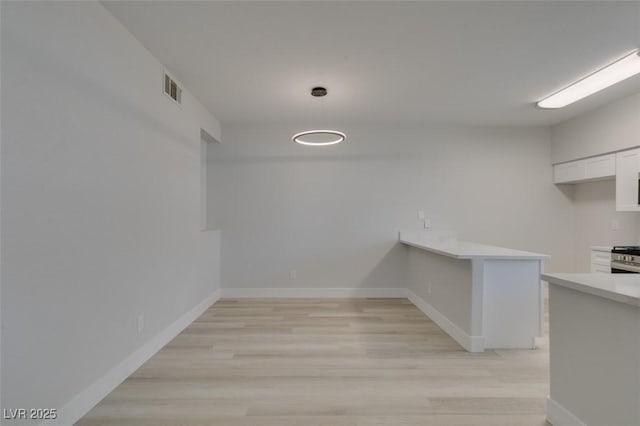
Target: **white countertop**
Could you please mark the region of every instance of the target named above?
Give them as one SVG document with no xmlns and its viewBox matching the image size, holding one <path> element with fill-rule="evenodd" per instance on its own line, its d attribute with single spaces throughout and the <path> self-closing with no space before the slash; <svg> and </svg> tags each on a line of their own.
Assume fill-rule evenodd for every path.
<svg viewBox="0 0 640 426">
<path fill-rule="evenodd" d="M 640 307 L 640 274 L 618 274 L 554 273 L 552 274 L 543 274 L 542 279 L 551 283 L 586 293 L 635 306 Z"/>
<path fill-rule="evenodd" d="M 611 252 L 611 251 L 613 247 L 611 246 L 591 246 L 590 249 L 593 250 L 607 252 Z"/>
<path fill-rule="evenodd" d="M 499 259 L 522 260 L 544 260 L 549 258 L 549 255 L 511 249 L 465 241 L 459 241 L 456 239 L 431 239 L 420 235 L 401 233 L 399 239 L 400 242 L 407 245 L 458 259 Z"/>
</svg>

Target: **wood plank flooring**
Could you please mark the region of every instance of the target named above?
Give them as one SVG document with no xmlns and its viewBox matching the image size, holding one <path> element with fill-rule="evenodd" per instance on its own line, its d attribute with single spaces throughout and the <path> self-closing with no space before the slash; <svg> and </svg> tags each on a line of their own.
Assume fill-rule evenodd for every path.
<svg viewBox="0 0 640 426">
<path fill-rule="evenodd" d="M 416 426 L 447 425 L 536 426 L 545 425 L 545 399 L 548 392 L 548 344 L 545 340 L 537 350 L 499 350 L 473 354 L 465 351 L 406 299 L 228 299 L 219 301 L 117 388 L 76 424 L 83 426 L 295 426 Z"/>
</svg>

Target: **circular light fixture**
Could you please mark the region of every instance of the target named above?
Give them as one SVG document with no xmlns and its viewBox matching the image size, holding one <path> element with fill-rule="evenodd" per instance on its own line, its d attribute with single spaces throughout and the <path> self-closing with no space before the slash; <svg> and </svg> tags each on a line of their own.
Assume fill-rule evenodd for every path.
<svg viewBox="0 0 640 426">
<path fill-rule="evenodd" d="M 334 130 L 311 130 L 305 131 L 293 135 L 292 140 L 300 144 L 311 146 L 325 146 L 339 143 L 345 140 L 346 136 L 344 133 Z"/>
<path fill-rule="evenodd" d="M 341 142 L 346 139 L 346 135 L 342 132 L 334 130 L 309 130 L 307 131 L 299 132 L 292 136 L 293 141 L 300 144 L 310 146 L 324 146 L 333 145 Z M 311 95 L 314 97 L 321 98 L 327 95 L 327 88 L 317 86 L 311 89 Z"/>
</svg>

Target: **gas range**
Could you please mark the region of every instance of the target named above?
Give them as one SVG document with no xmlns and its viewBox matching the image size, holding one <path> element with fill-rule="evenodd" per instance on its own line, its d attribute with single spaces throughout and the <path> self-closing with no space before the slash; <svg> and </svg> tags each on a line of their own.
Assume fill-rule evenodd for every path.
<svg viewBox="0 0 640 426">
<path fill-rule="evenodd" d="M 611 273 L 640 273 L 640 246 L 614 246 L 611 252 Z"/>
<path fill-rule="evenodd" d="M 635 255 L 640 255 L 640 246 L 614 246 L 612 250 L 612 253 L 628 254 Z"/>
</svg>

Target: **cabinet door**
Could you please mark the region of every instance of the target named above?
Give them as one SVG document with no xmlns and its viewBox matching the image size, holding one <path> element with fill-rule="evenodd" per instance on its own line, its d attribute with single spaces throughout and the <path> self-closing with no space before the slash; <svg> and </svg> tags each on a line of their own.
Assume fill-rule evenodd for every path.
<svg viewBox="0 0 640 426">
<path fill-rule="evenodd" d="M 615 154 L 609 154 L 607 155 L 603 155 L 586 159 L 585 162 L 586 179 L 601 179 L 611 177 L 615 177 Z"/>
<path fill-rule="evenodd" d="M 592 249 L 591 252 L 591 267 L 590 269 L 591 273 L 611 273 L 610 261 L 611 257 L 611 252 Z"/>
<path fill-rule="evenodd" d="M 605 251 L 593 250 L 592 248 L 591 255 L 591 263 L 599 264 L 609 266 L 610 264 L 611 256 L 611 252 L 609 251 Z"/>
<path fill-rule="evenodd" d="M 596 264 L 592 264 L 591 267 L 591 273 L 605 274 L 609 274 L 612 272 L 611 271 L 610 267 L 607 267 L 603 265 Z"/>
<path fill-rule="evenodd" d="M 584 160 L 578 160 L 576 161 L 554 165 L 554 183 L 568 183 L 583 180 L 586 178 L 586 173 L 585 164 Z"/>
<path fill-rule="evenodd" d="M 638 202 L 639 194 L 639 189 L 638 182 L 640 170 L 640 149 L 631 150 L 620 152 L 616 154 L 616 211 L 640 211 L 640 207 Z"/>
</svg>

